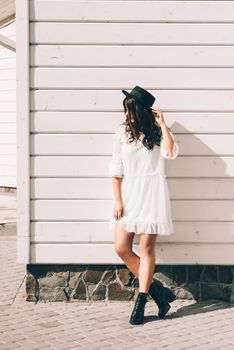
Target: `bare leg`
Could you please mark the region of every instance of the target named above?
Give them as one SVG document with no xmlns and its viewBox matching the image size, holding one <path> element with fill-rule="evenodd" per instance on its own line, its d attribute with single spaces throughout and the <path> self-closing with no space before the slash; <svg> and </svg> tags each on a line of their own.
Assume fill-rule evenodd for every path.
<svg viewBox="0 0 234 350">
<path fill-rule="evenodd" d="M 148 234 L 142 233 L 140 236 L 140 253 L 141 259 L 140 257 L 139 278 L 139 292 L 142 292 L 147 293 L 149 289 L 151 283 L 152 283 L 155 266 L 155 245 L 157 234 Z"/>
<path fill-rule="evenodd" d="M 117 221 L 116 225 L 115 236 L 115 250 L 116 252 L 121 258 L 132 273 L 139 279 L 140 259 L 140 258 L 132 249 L 132 244 L 134 237 L 135 233 L 133 232 L 128 232 L 121 228 Z M 151 281 L 152 283 L 153 281 L 153 277 Z"/>
</svg>

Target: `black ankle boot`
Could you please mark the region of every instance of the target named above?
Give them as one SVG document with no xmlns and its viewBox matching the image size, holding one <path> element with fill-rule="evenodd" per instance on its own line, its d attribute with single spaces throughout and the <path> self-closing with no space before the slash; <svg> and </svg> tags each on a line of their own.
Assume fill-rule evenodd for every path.
<svg viewBox="0 0 234 350">
<path fill-rule="evenodd" d="M 157 290 L 159 294 L 160 292 L 160 291 L 165 293 L 165 296 L 167 300 L 169 303 L 174 301 L 176 298 L 176 296 L 171 289 L 168 288 L 163 286 L 162 282 L 159 281 L 155 279 L 153 279 L 153 281 L 151 285 L 152 286 L 153 284 L 153 288 Z"/>
<path fill-rule="evenodd" d="M 139 292 L 130 318 L 129 322 L 134 325 L 138 324 L 142 324 L 144 319 L 144 315 L 145 305 L 147 301 L 147 294 L 149 293 Z"/>
<path fill-rule="evenodd" d="M 169 289 L 164 287 L 161 283 L 155 280 L 154 281 L 150 286 L 149 291 L 149 295 L 153 298 L 157 305 L 159 310 L 158 317 L 161 319 L 165 318 L 166 314 L 169 310 L 171 306 L 170 306 L 169 302 L 171 302 L 175 300 L 176 299 L 176 295 Z"/>
</svg>

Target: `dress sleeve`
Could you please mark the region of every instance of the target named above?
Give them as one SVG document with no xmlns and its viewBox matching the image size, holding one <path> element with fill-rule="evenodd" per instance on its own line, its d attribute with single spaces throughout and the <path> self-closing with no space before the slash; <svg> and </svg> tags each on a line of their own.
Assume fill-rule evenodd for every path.
<svg viewBox="0 0 234 350">
<path fill-rule="evenodd" d="M 122 177 L 124 176 L 123 171 L 122 152 L 121 154 L 122 142 L 122 133 L 121 126 L 119 126 L 112 137 L 112 154 L 110 162 L 109 161 L 108 173 L 110 177 Z"/>
<path fill-rule="evenodd" d="M 174 141 L 173 148 L 173 153 L 171 157 L 170 158 L 166 150 L 165 145 L 165 143 L 163 137 L 160 142 L 160 153 L 163 158 L 173 160 L 171 159 L 175 159 L 178 156 L 179 152 L 179 146 L 175 138 L 175 137 L 171 131 L 169 130 L 170 133 Z"/>
</svg>

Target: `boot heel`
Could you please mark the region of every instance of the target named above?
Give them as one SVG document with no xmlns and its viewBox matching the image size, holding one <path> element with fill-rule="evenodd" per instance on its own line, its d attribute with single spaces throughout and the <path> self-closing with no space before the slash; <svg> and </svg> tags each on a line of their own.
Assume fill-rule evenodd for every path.
<svg viewBox="0 0 234 350">
<path fill-rule="evenodd" d="M 167 313 L 171 307 L 169 303 L 166 305 L 165 304 L 163 309 L 159 309 L 159 311 L 158 315 L 159 319 L 165 319 Z"/>
</svg>

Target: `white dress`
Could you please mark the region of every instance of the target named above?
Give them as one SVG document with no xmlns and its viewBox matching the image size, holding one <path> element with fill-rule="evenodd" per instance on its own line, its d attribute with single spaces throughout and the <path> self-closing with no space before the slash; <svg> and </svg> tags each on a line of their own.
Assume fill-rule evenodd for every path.
<svg viewBox="0 0 234 350">
<path fill-rule="evenodd" d="M 164 235 L 169 235 L 174 233 L 173 224 L 171 214 L 170 197 L 165 172 L 165 159 L 173 160 L 179 155 L 179 147 L 174 135 L 169 131 L 173 138 L 174 142 L 172 157 L 169 157 L 166 151 L 163 138 L 161 139 L 160 146 L 155 145 L 153 150 L 149 150 L 142 144 L 142 137 L 139 141 L 128 142 L 128 136 L 125 132 L 125 125 L 119 125 L 113 136 L 112 143 L 112 155 L 108 172 L 110 177 L 122 177 L 121 193 L 123 204 L 123 216 L 119 219 L 119 223 L 122 228 L 129 232 L 134 232 L 137 234 L 144 233 Z M 115 229 L 116 222 L 112 212 L 109 222 L 109 229 Z"/>
</svg>

